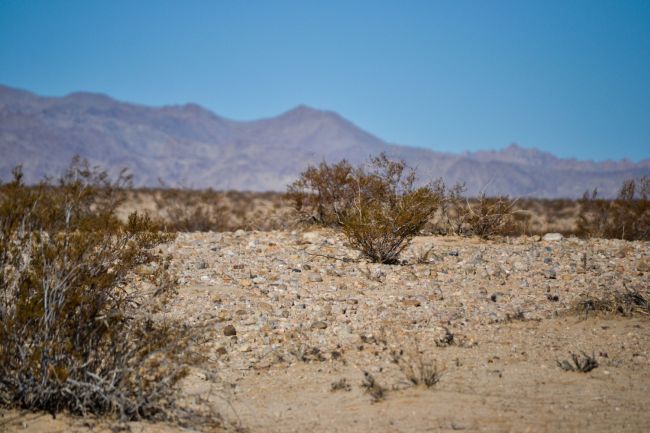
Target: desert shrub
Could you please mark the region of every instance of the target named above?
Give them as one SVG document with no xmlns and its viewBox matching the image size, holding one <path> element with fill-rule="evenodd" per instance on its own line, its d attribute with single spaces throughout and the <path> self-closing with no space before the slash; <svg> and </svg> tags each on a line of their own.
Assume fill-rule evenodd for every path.
<svg viewBox="0 0 650 433">
<path fill-rule="evenodd" d="M 65 409 L 75 414 L 113 414 L 124 420 L 143 418 L 170 419 L 174 403 L 174 385 L 185 373 L 184 363 L 188 341 L 182 327 L 166 322 L 151 320 L 141 294 L 133 285 L 133 272 L 144 266 L 164 268 L 162 261 L 153 251 L 156 246 L 172 239 L 171 235 L 161 234 L 147 216 L 132 214 L 126 224 L 120 224 L 114 213 L 121 200 L 121 189 L 130 179 L 123 174 L 113 182 L 106 173 L 77 159 L 56 184 L 46 181 L 32 187 L 24 186 L 20 169 L 15 169 L 13 180 L 0 185 L 0 405 L 56 413 Z M 152 284 L 160 283 L 164 272 L 152 272 Z M 165 284 L 173 285 L 173 279 L 167 278 Z"/>
<path fill-rule="evenodd" d="M 295 209 L 301 214 L 303 218 L 323 225 L 340 225 L 353 204 L 356 192 L 355 187 L 354 174 L 357 170 L 347 160 L 343 160 L 338 163 L 331 165 L 322 161 L 318 167 L 309 166 L 295 182 L 289 185 L 286 196 L 292 203 Z"/>
<path fill-rule="evenodd" d="M 442 189 L 441 182 L 418 187 L 415 186 L 416 179 L 414 170 L 408 168 L 404 161 L 392 161 L 383 154 L 371 159 L 369 170 L 360 167 L 351 175 L 354 188 L 354 198 L 352 204 L 341 217 L 342 229 L 352 247 L 360 251 L 364 257 L 373 262 L 392 264 L 397 262 L 401 252 L 420 231 L 436 211 L 442 199 Z"/>
<path fill-rule="evenodd" d="M 514 235 L 523 233 L 530 216 L 519 212 L 515 208 L 517 201 L 506 196 L 489 197 L 482 191 L 476 199 L 471 200 L 465 196 L 465 185 L 461 183 L 454 186 L 446 193 L 443 209 L 443 213 L 448 232 L 460 235 L 473 235 L 485 238 L 498 235 Z"/>
<path fill-rule="evenodd" d="M 637 180 L 628 180 L 623 183 L 616 198 L 612 200 L 603 199 L 598 197 L 598 192 L 595 188 L 591 193 L 586 191 L 580 203 L 580 209 L 577 222 L 578 234 L 584 237 L 612 238 L 630 240 L 650 240 L 650 177 L 643 177 Z"/>
<path fill-rule="evenodd" d="M 591 293 L 587 293 L 582 295 L 572 309 L 577 313 L 584 313 L 586 318 L 592 312 L 596 314 L 631 316 L 639 314 L 642 315 L 650 315 L 650 288 L 640 289 L 628 288 L 624 290 L 620 290 L 609 288 L 597 294 Z"/>
<path fill-rule="evenodd" d="M 153 196 L 158 212 L 161 216 L 163 225 L 166 230 L 171 232 L 222 231 L 228 230 L 227 208 L 223 202 L 223 197 L 217 192 L 210 189 L 200 190 L 193 190 L 185 188 L 163 188 L 155 192 Z"/>
<path fill-rule="evenodd" d="M 309 167 L 288 189 L 287 196 L 293 203 L 294 207 L 308 219 L 324 225 L 341 227 L 352 247 L 360 251 L 364 257 L 374 262 L 390 264 L 396 263 L 401 252 L 434 214 L 442 201 L 443 189 L 441 181 L 417 187 L 415 171 L 408 167 L 404 161 L 395 161 L 383 154 L 370 159 L 368 166 L 353 167 L 345 160 L 333 165 L 323 162 L 317 167 Z"/>
<path fill-rule="evenodd" d="M 587 373 L 598 367 L 599 365 L 594 354 L 590 355 L 583 352 L 581 356 L 572 352 L 571 356 L 571 360 L 556 361 L 558 366 L 563 370 L 566 371 L 578 372 Z"/>
</svg>

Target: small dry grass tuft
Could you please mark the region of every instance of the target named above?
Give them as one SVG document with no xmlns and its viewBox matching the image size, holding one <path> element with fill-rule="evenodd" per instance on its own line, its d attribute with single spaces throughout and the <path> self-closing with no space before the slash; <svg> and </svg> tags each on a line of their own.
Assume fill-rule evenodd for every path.
<svg viewBox="0 0 650 433">
<path fill-rule="evenodd" d="M 570 371 L 586 373 L 591 371 L 599 366 L 594 354 L 590 356 L 583 352 L 582 355 L 571 354 L 571 360 L 567 360 L 557 361 L 558 366 L 565 371 Z"/>
<path fill-rule="evenodd" d="M 637 180 L 628 180 L 623 183 L 615 200 L 607 200 L 599 198 L 596 188 L 590 193 L 586 191 L 580 203 L 580 209 L 578 217 L 577 231 L 580 236 L 587 237 L 612 238 L 630 240 L 650 240 L 650 177 L 643 177 Z"/>
<path fill-rule="evenodd" d="M 365 371 L 364 374 L 364 379 L 361 385 L 364 389 L 366 393 L 370 395 L 373 403 L 378 402 L 384 399 L 386 395 L 386 388 L 380 385 L 375 379 L 369 372 Z"/>
<path fill-rule="evenodd" d="M 637 314 L 646 315 L 650 315 L 650 288 L 644 291 L 633 289 L 629 289 L 623 292 L 611 289 L 613 290 L 605 290 L 599 297 L 592 294 L 583 295 L 572 310 L 580 314 L 583 313 L 587 316 L 592 312 L 598 314 L 616 314 L 624 316 L 632 316 Z"/>
<path fill-rule="evenodd" d="M 443 210 L 443 220 L 446 225 L 446 232 L 461 235 L 473 235 L 485 238 L 500 235 L 517 235 L 525 232 L 530 216 L 516 209 L 517 200 L 511 199 L 505 196 L 489 197 L 482 191 L 477 198 L 471 200 L 463 195 L 466 190 L 464 184 L 458 184 L 448 190 L 446 195 Z"/>
<path fill-rule="evenodd" d="M 333 391 L 337 391 L 341 390 L 346 391 L 351 391 L 351 386 L 349 382 L 348 382 L 346 378 L 343 378 L 339 380 L 331 383 L 331 390 Z"/>
</svg>

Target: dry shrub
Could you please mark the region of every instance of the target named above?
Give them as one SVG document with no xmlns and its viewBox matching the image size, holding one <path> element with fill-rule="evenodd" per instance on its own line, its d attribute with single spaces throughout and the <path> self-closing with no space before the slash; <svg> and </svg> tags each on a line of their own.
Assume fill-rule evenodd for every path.
<svg viewBox="0 0 650 433">
<path fill-rule="evenodd" d="M 155 192 L 153 196 L 158 211 L 161 216 L 165 229 L 171 232 L 224 231 L 228 229 L 227 207 L 223 203 L 223 197 L 218 193 L 210 189 L 200 190 L 192 190 L 184 188 L 164 188 Z"/>
<path fill-rule="evenodd" d="M 142 266 L 165 266 L 153 251 L 156 246 L 172 239 L 172 235 L 160 234 L 148 217 L 134 214 L 122 225 L 113 214 L 121 199 L 120 189 L 130 181 L 123 174 L 113 183 L 106 173 L 76 159 L 56 185 L 45 181 L 31 188 L 23 185 L 21 169 L 15 169 L 13 181 L 0 185 L 0 405 L 56 413 L 65 409 L 75 414 L 111 414 L 124 419 L 173 419 L 175 384 L 185 373 L 184 363 L 189 340 L 182 327 L 175 324 L 150 320 L 138 291 L 133 288 L 133 271 Z M 155 284 L 165 272 L 154 272 Z M 167 284 L 173 284 L 173 279 L 166 278 Z"/>
<path fill-rule="evenodd" d="M 587 373 L 598 367 L 599 365 L 594 354 L 590 356 L 583 352 L 581 356 L 574 353 L 571 354 L 571 360 L 556 361 L 558 366 L 565 371 L 569 371 Z"/>
<path fill-rule="evenodd" d="M 318 167 L 309 166 L 295 182 L 289 185 L 286 196 L 292 202 L 294 207 L 302 216 L 304 220 L 315 222 L 327 226 L 340 225 L 353 203 L 355 195 L 354 173 L 359 170 L 343 159 L 339 163 L 332 165 L 322 161 Z"/>
<path fill-rule="evenodd" d="M 324 162 L 318 167 L 309 167 L 296 182 L 289 186 L 288 196 L 293 202 L 296 209 L 312 220 L 325 225 L 335 225 L 341 227 L 352 247 L 360 251 L 364 257 L 373 262 L 389 264 L 397 263 L 400 253 L 419 232 L 436 211 L 443 198 L 443 187 L 441 181 L 417 188 L 415 172 L 402 161 L 392 161 L 384 153 L 370 160 L 368 167 L 362 166 L 354 168 L 345 160 L 331 166 Z"/>
<path fill-rule="evenodd" d="M 529 217 L 522 213 L 518 213 L 515 208 L 517 201 L 506 196 L 488 197 L 485 192 L 481 192 L 477 198 L 473 200 L 468 199 L 464 194 L 466 190 L 464 184 L 457 184 L 448 191 L 444 204 L 443 213 L 448 232 L 459 235 L 473 235 L 487 238 L 498 235 L 522 234 Z"/>
<path fill-rule="evenodd" d="M 387 392 L 386 388 L 378 383 L 372 374 L 364 370 L 364 379 L 361 385 L 365 392 L 370 395 L 373 403 L 379 402 L 385 398 Z"/>
<path fill-rule="evenodd" d="M 599 198 L 596 188 L 591 194 L 586 191 L 580 203 L 580 209 L 578 219 L 578 234 L 585 237 L 609 238 L 631 240 L 650 240 L 650 177 L 643 177 L 637 180 L 628 180 L 623 183 L 615 200 L 607 200 Z"/>
<path fill-rule="evenodd" d="M 363 256 L 373 262 L 388 264 L 397 263 L 401 252 L 420 231 L 436 211 L 442 200 L 442 187 L 440 183 L 418 187 L 414 186 L 416 179 L 414 170 L 408 168 L 404 161 L 392 161 L 383 154 L 371 159 L 370 170 L 366 171 L 362 166 L 353 173 L 354 197 L 352 205 L 343 216 L 341 222 L 343 231 L 352 247 L 360 251 Z"/>
<path fill-rule="evenodd" d="M 613 314 L 625 316 L 632 316 L 637 314 L 646 315 L 650 315 L 650 289 L 646 288 L 645 290 L 629 289 L 622 291 L 614 289 L 608 289 L 598 296 L 591 294 L 583 295 L 573 308 L 573 312 L 584 313 L 586 317 L 590 312 L 605 314 Z"/>
</svg>

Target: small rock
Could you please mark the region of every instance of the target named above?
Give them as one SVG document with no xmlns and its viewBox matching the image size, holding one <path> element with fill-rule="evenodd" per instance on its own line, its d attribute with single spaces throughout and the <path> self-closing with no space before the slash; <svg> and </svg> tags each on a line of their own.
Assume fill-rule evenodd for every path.
<svg viewBox="0 0 650 433">
<path fill-rule="evenodd" d="M 224 336 L 235 336 L 237 333 L 236 328 L 231 324 L 224 326 L 223 332 Z"/>
<path fill-rule="evenodd" d="M 528 265 L 520 261 L 515 261 L 513 265 L 513 268 L 515 271 L 522 272 L 528 271 L 529 269 Z"/>
<path fill-rule="evenodd" d="M 558 302 L 559 300 L 559 296 L 555 294 L 547 294 L 547 299 L 552 302 Z"/>
<path fill-rule="evenodd" d="M 310 273 L 308 276 L 308 281 L 313 282 L 321 282 L 323 281 L 322 276 L 318 273 Z"/>
<path fill-rule="evenodd" d="M 316 321 L 312 323 L 311 328 L 312 329 L 326 329 L 328 325 L 327 324 L 326 322 L 322 321 Z"/>
<path fill-rule="evenodd" d="M 493 302 L 498 302 L 498 301 L 503 299 L 505 295 L 504 293 L 500 292 L 495 292 L 490 296 L 490 300 Z"/>
<path fill-rule="evenodd" d="M 543 236 L 543 240 L 548 242 L 555 241 L 559 241 L 563 239 L 563 235 L 559 233 L 547 233 Z"/>
<path fill-rule="evenodd" d="M 549 269 L 544 271 L 544 275 L 546 279 L 556 279 L 557 277 L 557 275 L 555 269 Z"/>
<path fill-rule="evenodd" d="M 406 306 L 410 306 L 417 307 L 421 306 L 421 304 L 420 300 L 414 299 L 404 299 L 403 301 L 402 299 L 402 304 Z"/>
<path fill-rule="evenodd" d="M 650 258 L 642 258 L 644 259 L 640 259 L 637 263 L 637 271 L 642 272 L 650 272 Z"/>
<path fill-rule="evenodd" d="M 197 269 L 206 269 L 208 266 L 207 262 L 203 261 L 201 261 L 197 263 Z"/>
<path fill-rule="evenodd" d="M 309 243 L 313 244 L 320 243 L 321 239 L 321 235 L 317 232 L 305 232 L 307 233 L 303 233 L 302 238 L 303 242 Z"/>
</svg>

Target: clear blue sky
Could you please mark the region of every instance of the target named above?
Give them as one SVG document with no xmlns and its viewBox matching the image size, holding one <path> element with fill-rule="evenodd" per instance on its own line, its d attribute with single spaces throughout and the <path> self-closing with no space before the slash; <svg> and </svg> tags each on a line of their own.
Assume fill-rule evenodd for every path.
<svg viewBox="0 0 650 433">
<path fill-rule="evenodd" d="M 300 104 L 333 110 L 389 142 L 453 151 L 502 148 L 513 142 L 553 152 L 561 156 L 596 159 L 650 158 L 650 0 L 572 1 L 351 1 L 141 1 L 48 1 L 0 0 L 0 83 L 52 96 L 80 90 L 106 93 L 120 100 L 155 105 L 195 102 L 229 118 L 242 120 L 273 116 Z"/>
</svg>

